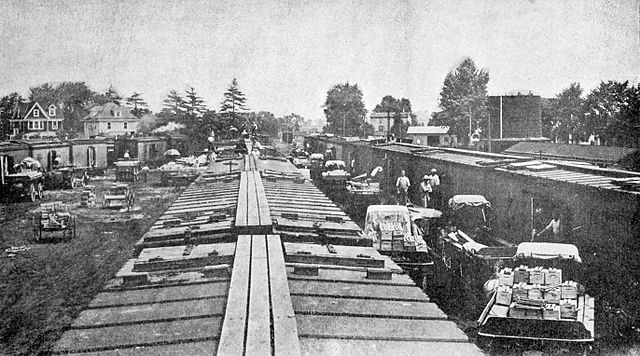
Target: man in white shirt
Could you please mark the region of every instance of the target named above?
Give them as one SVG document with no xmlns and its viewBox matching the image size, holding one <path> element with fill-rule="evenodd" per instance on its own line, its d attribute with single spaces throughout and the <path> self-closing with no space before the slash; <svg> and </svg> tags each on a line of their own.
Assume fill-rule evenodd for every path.
<svg viewBox="0 0 640 356">
<path fill-rule="evenodd" d="M 435 169 L 431 169 L 431 174 L 428 176 L 427 176 L 429 180 L 429 183 L 433 189 L 439 186 L 440 184 L 440 179 L 437 173 L 437 170 Z"/>
<path fill-rule="evenodd" d="M 408 190 L 410 186 L 410 182 L 408 178 L 408 177 L 405 176 L 405 172 L 403 169 L 400 176 L 397 179 L 396 184 L 398 195 L 398 200 L 400 205 L 407 205 L 408 201 Z"/>
</svg>

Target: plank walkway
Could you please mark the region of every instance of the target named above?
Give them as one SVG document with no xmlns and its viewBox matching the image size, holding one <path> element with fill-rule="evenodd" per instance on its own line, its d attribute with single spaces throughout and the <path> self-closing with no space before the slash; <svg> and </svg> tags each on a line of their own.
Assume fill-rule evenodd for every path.
<svg viewBox="0 0 640 356">
<path fill-rule="evenodd" d="M 269 205 L 259 171 L 242 171 L 240 178 L 240 188 L 238 194 L 235 222 L 235 228 L 240 232 L 244 231 L 265 232 L 271 232 L 272 223 Z"/>
<path fill-rule="evenodd" d="M 371 246 L 353 246 L 360 230 L 347 216 L 340 222 L 323 220 L 323 214 L 330 212 L 340 215 L 334 204 L 307 182 L 294 182 L 288 170 L 276 181 L 261 178 L 272 165 L 270 160 L 256 160 L 241 161 L 241 169 L 232 174 L 212 173 L 191 184 L 151 229 L 139 241 L 134 255 L 74 321 L 51 351 L 55 354 L 127 355 L 271 355 L 432 354 L 471 355 L 482 353 L 466 336 L 389 257 L 381 255 Z M 237 207 L 215 215 L 219 208 L 233 203 L 235 193 Z M 295 197 L 306 204 L 296 207 Z M 330 238 L 343 243 L 331 245 Z M 276 216 L 277 224 L 273 223 L 270 215 Z M 292 216 L 298 207 L 299 217 Z"/>
</svg>

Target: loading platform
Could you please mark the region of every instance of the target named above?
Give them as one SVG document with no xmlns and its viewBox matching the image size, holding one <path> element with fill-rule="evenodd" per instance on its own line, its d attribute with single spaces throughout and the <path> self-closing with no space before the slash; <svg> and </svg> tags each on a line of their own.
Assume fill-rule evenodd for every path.
<svg viewBox="0 0 640 356">
<path fill-rule="evenodd" d="M 214 163 L 210 170 L 189 186 L 138 242 L 133 256 L 79 315 L 55 346 L 53 354 L 133 355 L 211 355 L 279 355 L 434 354 L 469 355 L 482 353 L 467 337 L 390 258 L 379 254 L 364 237 L 356 224 L 309 182 L 301 178 L 288 162 L 246 156 L 241 159 Z"/>
</svg>

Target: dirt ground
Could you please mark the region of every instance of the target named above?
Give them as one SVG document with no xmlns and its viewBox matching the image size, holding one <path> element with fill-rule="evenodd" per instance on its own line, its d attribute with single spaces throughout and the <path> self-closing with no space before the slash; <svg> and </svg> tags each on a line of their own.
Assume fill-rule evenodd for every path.
<svg viewBox="0 0 640 356">
<path fill-rule="evenodd" d="M 136 193 L 135 205 L 131 211 L 102 209 L 102 198 L 108 187 L 115 182 L 113 171 L 108 171 L 106 176 L 94 179 L 88 184 L 95 185 L 96 206 L 90 208 L 80 207 L 80 189 L 46 191 L 43 200 L 33 203 L 25 201 L 0 205 L 0 354 L 22 355 L 47 354 L 64 330 L 131 256 L 134 244 L 158 217 L 165 211 L 178 195 L 178 190 L 172 187 L 159 187 L 159 177 L 151 173 L 147 184 L 142 182 L 130 183 Z M 31 217 L 33 211 L 39 207 L 40 202 L 62 201 L 77 218 L 76 237 L 68 242 L 50 240 L 40 243 L 35 242 Z M 6 248 L 26 246 L 24 251 L 12 253 L 4 252 Z"/>
</svg>

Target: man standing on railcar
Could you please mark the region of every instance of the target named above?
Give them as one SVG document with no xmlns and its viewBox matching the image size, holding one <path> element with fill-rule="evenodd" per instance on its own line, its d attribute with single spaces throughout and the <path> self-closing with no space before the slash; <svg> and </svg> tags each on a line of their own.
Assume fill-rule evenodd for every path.
<svg viewBox="0 0 640 356">
<path fill-rule="evenodd" d="M 405 176 L 405 172 L 406 171 L 402 170 L 400 176 L 397 178 L 396 185 L 398 196 L 398 203 L 401 205 L 408 205 L 408 190 L 410 186 L 410 182 L 409 178 Z"/>
</svg>

